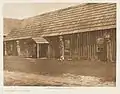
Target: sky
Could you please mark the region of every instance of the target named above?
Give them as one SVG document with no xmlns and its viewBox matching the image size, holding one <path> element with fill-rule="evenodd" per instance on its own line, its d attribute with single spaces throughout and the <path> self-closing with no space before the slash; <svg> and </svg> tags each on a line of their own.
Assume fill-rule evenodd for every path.
<svg viewBox="0 0 120 94">
<path fill-rule="evenodd" d="M 30 17 L 38 15 L 43 13 L 52 11 L 57 10 L 62 8 L 66 8 L 66 7 L 78 5 L 80 3 L 5 3 L 3 7 L 3 17 L 8 18 L 21 19 Z"/>
</svg>

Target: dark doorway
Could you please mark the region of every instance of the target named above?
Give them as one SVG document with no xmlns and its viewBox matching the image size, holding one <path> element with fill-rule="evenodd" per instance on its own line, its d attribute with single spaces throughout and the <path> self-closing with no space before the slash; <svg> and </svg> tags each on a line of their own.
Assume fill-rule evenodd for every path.
<svg viewBox="0 0 120 94">
<path fill-rule="evenodd" d="M 47 57 L 48 48 L 48 44 L 41 44 L 40 47 L 40 58 L 45 57 Z"/>
</svg>

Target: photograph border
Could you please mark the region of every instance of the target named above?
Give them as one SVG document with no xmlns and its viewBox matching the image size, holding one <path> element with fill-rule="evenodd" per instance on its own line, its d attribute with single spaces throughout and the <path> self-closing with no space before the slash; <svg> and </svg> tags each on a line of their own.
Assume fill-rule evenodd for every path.
<svg viewBox="0 0 120 94">
<path fill-rule="evenodd" d="M 117 3 L 117 9 L 116 11 L 117 15 L 116 20 L 117 25 L 116 26 L 117 30 L 116 28 L 117 33 L 116 34 L 117 44 L 116 48 L 117 46 L 116 59 L 117 57 L 116 62 L 116 87 L 50 87 L 34 86 L 36 87 L 28 86 L 29 87 L 23 86 L 4 86 L 3 84 L 4 80 L 2 79 L 4 79 L 3 68 L 3 55 L 1 55 L 0 59 L 2 63 L 0 65 L 0 70 L 1 68 L 0 75 L 0 81 L 3 81 L 1 82 L 2 90 L 4 93 L 5 94 L 11 94 L 9 93 L 18 94 L 29 94 L 27 93 L 31 94 L 35 93 L 36 94 L 48 94 L 46 93 L 57 94 L 55 93 L 62 94 L 73 93 L 77 94 L 81 93 L 88 94 L 90 93 L 95 94 L 97 93 L 102 94 L 100 93 L 105 94 L 117 94 L 119 93 L 120 83 L 120 61 L 119 63 L 120 59 L 120 51 L 119 46 L 120 48 L 120 41 L 119 43 L 120 37 L 119 39 L 120 33 L 120 4 L 119 0 L 85 0 L 87 1 L 83 0 L 65 0 L 67 1 L 63 0 L 59 1 L 55 0 L 40 0 L 42 1 L 36 0 L 20 0 L 22 1 L 18 0 L 4 0 L 0 6 L 2 10 L 3 13 L 3 7 L 4 3 L 37 3 L 35 2 L 40 3 Z M 0 28 L 2 32 L 0 32 L 0 44 L 1 42 L 0 50 L 1 48 L 0 53 L 3 53 L 3 15 L 1 12 L 0 17 L 0 22 L 1 28 Z"/>
</svg>

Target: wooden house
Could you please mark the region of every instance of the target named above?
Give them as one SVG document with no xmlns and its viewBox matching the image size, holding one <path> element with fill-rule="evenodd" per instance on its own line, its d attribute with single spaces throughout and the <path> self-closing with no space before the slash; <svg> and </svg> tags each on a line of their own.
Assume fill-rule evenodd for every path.
<svg viewBox="0 0 120 94">
<path fill-rule="evenodd" d="M 23 41 L 21 45 L 20 50 L 21 53 L 25 53 L 25 48 L 30 48 L 28 47 L 24 47 L 31 43 L 31 45 L 32 45 L 30 49 L 35 49 L 36 57 L 42 57 L 55 58 L 59 58 L 60 56 L 60 36 L 62 36 L 62 38 L 64 49 L 63 53 L 65 58 L 69 58 L 74 59 L 74 58 L 79 59 L 83 59 L 81 58 L 93 60 L 99 59 L 96 53 L 97 51 L 97 45 L 96 40 L 99 38 L 105 38 L 105 33 L 109 34 L 110 38 L 110 51 L 105 51 L 103 52 L 107 54 L 102 55 L 105 56 L 110 52 L 111 55 L 108 57 L 115 62 L 116 56 L 116 4 L 114 3 L 87 3 L 85 4 L 81 4 L 77 6 L 70 7 L 46 13 L 39 15 L 26 19 L 23 20 L 26 21 L 30 21 L 23 28 L 12 31 L 6 39 L 6 43 L 10 43 L 14 45 L 16 51 L 12 51 L 15 52 L 14 55 L 18 55 L 17 50 L 17 45 L 16 41 Z M 36 37 L 38 41 L 44 40 L 43 44 L 42 42 L 37 43 L 35 39 Z M 33 45 L 35 43 L 35 48 Z M 47 53 L 44 55 L 42 54 Z M 9 46 L 8 49 L 10 49 Z M 33 41 L 35 42 L 31 42 L 32 41 Z M 24 49 L 23 51 L 21 50 Z"/>
</svg>

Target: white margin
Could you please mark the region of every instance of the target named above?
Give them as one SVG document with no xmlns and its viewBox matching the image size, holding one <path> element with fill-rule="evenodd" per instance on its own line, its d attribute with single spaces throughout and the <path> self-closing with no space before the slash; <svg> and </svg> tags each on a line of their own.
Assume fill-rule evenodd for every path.
<svg viewBox="0 0 120 94">
<path fill-rule="evenodd" d="M 61 1 L 55 0 L 43 0 L 45 1 L 39 0 L 4 0 L 4 1 L 0 3 L 0 8 L 2 8 L 3 3 L 31 3 L 35 2 L 44 3 L 42 2 L 47 3 L 74 3 L 72 2 L 76 3 L 80 2 L 81 3 L 92 3 L 90 2 L 94 3 L 119 3 L 119 4 L 117 4 L 117 30 L 116 28 L 117 32 L 116 34 L 117 38 L 117 65 L 116 63 L 117 67 L 117 76 L 116 87 L 87 87 L 67 88 L 59 88 L 51 87 L 53 88 L 45 87 L 16 87 L 18 86 L 14 87 L 3 87 L 4 92 L 5 91 L 4 94 L 56 94 L 56 93 L 59 94 L 81 94 L 79 93 L 84 94 L 91 94 L 89 93 L 94 94 L 120 94 L 119 92 L 120 86 L 120 53 L 119 55 L 120 51 L 119 49 L 120 47 L 120 41 L 119 43 L 120 37 L 119 39 L 120 32 L 120 3 L 119 0 L 85 0 L 87 1 L 83 0 L 59 0 Z M 0 65 L 0 76 L 1 85 L 3 85 L 3 71 L 2 72 L 1 70 L 3 70 L 3 36 L 2 37 L 3 33 L 3 28 L 2 13 L 0 13 L 0 44 L 1 42 L 0 51 L 1 55 L 0 60 L 1 60 Z M 12 92 L 11 90 L 16 90 Z M 0 94 L 3 94 L 3 92 L 1 93 Z M 0 12 L 2 12 L 1 10 Z"/>
</svg>

